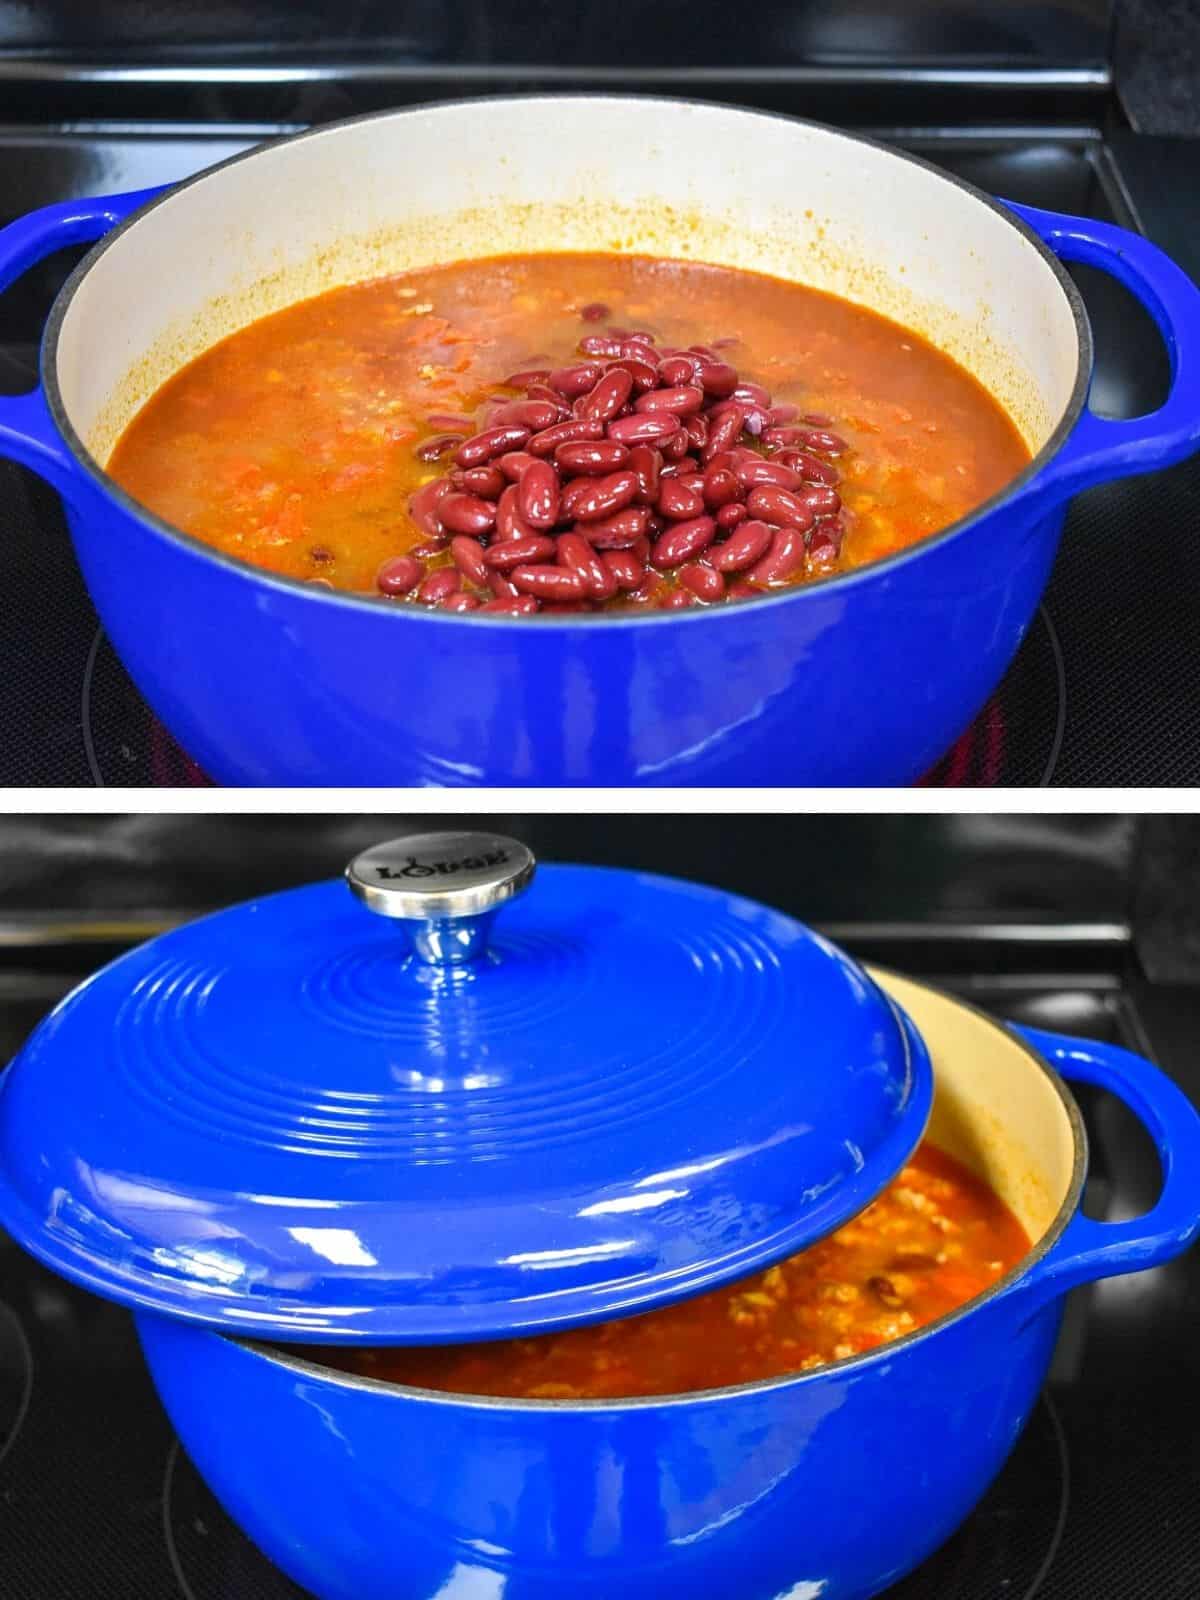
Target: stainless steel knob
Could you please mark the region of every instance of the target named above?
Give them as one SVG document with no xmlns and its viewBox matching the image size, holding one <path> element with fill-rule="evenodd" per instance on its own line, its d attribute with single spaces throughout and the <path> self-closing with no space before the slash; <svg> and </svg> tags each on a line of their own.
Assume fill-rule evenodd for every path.
<svg viewBox="0 0 1200 1600">
<path fill-rule="evenodd" d="M 372 847 L 355 858 L 345 871 L 352 892 L 374 913 L 411 923 L 414 946 L 420 960 L 442 967 L 475 960 L 484 952 L 495 911 L 529 887 L 536 865 L 532 852 L 519 841 L 497 834 L 462 831 L 410 835 Z"/>
</svg>

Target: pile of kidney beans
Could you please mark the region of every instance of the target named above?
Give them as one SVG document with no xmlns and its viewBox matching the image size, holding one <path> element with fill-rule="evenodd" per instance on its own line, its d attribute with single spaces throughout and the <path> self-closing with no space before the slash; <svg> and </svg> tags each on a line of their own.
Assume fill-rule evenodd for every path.
<svg viewBox="0 0 1200 1600">
<path fill-rule="evenodd" d="M 514 373 L 503 384 L 525 398 L 492 397 L 477 433 L 443 432 L 416 446 L 423 462 L 451 457 L 454 466 L 414 494 L 409 508 L 425 542 L 383 564 L 376 579 L 381 592 L 453 611 L 519 615 L 592 611 L 616 600 L 663 609 L 745 598 L 836 568 L 844 529 L 836 470 L 830 461 L 847 447 L 822 418 L 779 404 L 759 385 L 743 381 L 715 347 L 659 348 L 648 333 L 614 330 L 582 338 L 574 365 Z"/>
</svg>

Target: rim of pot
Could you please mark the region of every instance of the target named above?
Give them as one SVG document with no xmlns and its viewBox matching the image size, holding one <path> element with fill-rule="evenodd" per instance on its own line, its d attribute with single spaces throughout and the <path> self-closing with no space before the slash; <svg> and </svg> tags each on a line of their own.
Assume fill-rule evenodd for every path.
<svg viewBox="0 0 1200 1600">
<path fill-rule="evenodd" d="M 371 112 L 321 125 L 256 146 L 206 168 L 175 185 L 106 234 L 74 269 L 56 298 L 46 324 L 41 351 L 41 380 L 51 414 L 75 461 L 100 489 L 158 536 L 180 543 L 211 561 L 285 594 L 303 594 L 317 604 L 366 608 L 371 615 L 387 611 L 411 623 L 434 627 L 559 628 L 575 631 L 596 627 L 672 627 L 715 623 L 725 616 L 742 614 L 742 602 L 661 612 L 615 612 L 580 616 L 518 617 L 470 616 L 400 604 L 385 597 L 327 589 L 304 580 L 276 575 L 219 551 L 154 514 L 130 496 L 91 455 L 68 417 L 57 379 L 57 350 L 60 331 L 77 289 L 99 258 L 154 209 L 219 172 L 283 146 L 334 135 L 342 128 L 426 111 L 502 107 L 516 103 L 551 107 L 566 102 L 612 101 L 642 110 L 660 106 L 695 106 L 809 128 L 879 151 L 921 169 L 968 194 L 1022 234 L 1054 275 L 1072 313 L 1077 337 L 1077 367 L 1070 398 L 1052 434 L 1021 472 L 967 515 L 903 550 L 859 568 L 754 598 L 754 607 L 800 604 L 806 595 L 833 585 L 848 589 L 920 558 L 924 552 L 961 535 L 1017 495 L 1061 448 L 1084 408 L 1093 362 L 1093 339 L 1082 297 L 1061 261 L 1032 228 L 985 191 L 932 162 L 877 140 L 821 122 L 777 112 L 750 110 L 680 96 L 562 95 L 515 94 L 429 101 L 388 111 Z"/>
<path fill-rule="evenodd" d="M 1086 1177 L 1087 1137 L 1079 1108 L 1061 1076 L 1034 1047 L 977 1007 L 937 986 L 905 977 L 905 980 L 965 1011 L 1001 1035 L 1010 1047 L 1022 1053 L 1047 1079 L 1056 1092 L 1071 1129 L 1073 1148 L 1072 1172 L 1063 1201 L 1051 1224 L 1018 1263 L 986 1290 L 939 1317 L 868 1352 L 829 1362 L 816 1369 L 700 1390 L 647 1395 L 585 1399 L 545 1399 L 469 1394 L 428 1388 L 348 1373 L 291 1352 L 288 1346 L 270 1345 L 216 1329 L 206 1329 L 270 1364 L 344 1388 L 386 1393 L 457 1406 L 530 1410 L 611 1410 L 684 1405 L 736 1398 L 751 1392 L 764 1392 L 822 1379 L 832 1372 L 840 1373 L 884 1364 L 906 1348 L 960 1320 L 1003 1293 L 1053 1248 L 1078 1208 Z M 904 976 L 873 963 L 871 968 L 883 976 Z M 538 1337 L 537 1332 L 517 1333 L 513 1337 Z"/>
</svg>

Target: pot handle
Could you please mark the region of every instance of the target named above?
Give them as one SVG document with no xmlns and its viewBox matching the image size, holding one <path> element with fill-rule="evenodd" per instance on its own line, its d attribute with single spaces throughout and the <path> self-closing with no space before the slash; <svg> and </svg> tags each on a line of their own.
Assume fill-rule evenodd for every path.
<svg viewBox="0 0 1200 1600">
<path fill-rule="evenodd" d="M 1200 287 L 1161 250 L 1141 235 L 1113 225 L 1005 201 L 1005 206 L 1025 222 L 1058 257 L 1102 269 L 1130 289 L 1152 315 L 1167 348 L 1172 381 L 1166 402 L 1157 410 L 1129 420 L 1105 419 L 1086 407 L 1062 449 L 1039 476 L 1039 484 L 1064 499 L 1098 482 L 1166 467 L 1191 455 L 1200 445 Z"/>
<path fill-rule="evenodd" d="M 1200 1232 L 1200 1113 L 1171 1079 L 1145 1059 L 1121 1048 L 1020 1026 L 1013 1029 L 1056 1068 L 1068 1082 L 1086 1082 L 1113 1092 L 1137 1115 L 1155 1142 L 1162 1170 L 1162 1188 L 1156 1204 L 1142 1216 L 1120 1222 L 1097 1222 L 1077 1212 L 1056 1244 L 1022 1281 L 1041 1301 L 1061 1294 L 1079 1284 L 1164 1263 L 1187 1248 Z"/>
<path fill-rule="evenodd" d="M 41 259 L 69 245 L 95 241 L 160 192 L 162 188 L 150 188 L 116 195 L 74 199 L 52 204 L 24 216 L 0 230 L 0 292 Z M 0 396 L 0 453 L 39 473 L 61 492 L 73 475 L 72 459 L 53 420 L 40 384 L 31 391 L 19 396 Z"/>
</svg>

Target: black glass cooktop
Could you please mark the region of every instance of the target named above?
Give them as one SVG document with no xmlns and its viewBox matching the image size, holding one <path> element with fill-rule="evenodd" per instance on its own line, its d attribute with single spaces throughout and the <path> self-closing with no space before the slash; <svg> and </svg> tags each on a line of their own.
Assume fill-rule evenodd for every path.
<svg viewBox="0 0 1200 1600">
<path fill-rule="evenodd" d="M 925 1565 L 890 1592 L 897 1600 L 1196 1600 L 1200 1576 L 1200 1251 L 1163 1268 L 1077 1292 L 1068 1307 L 1048 1387 L 998 1481 L 958 1533 Z M 272 1567 L 232 1524 L 182 1452 L 149 1384 L 128 1314 L 66 1285 L 35 1265 L 0 1234 L 0 1596 L 14 1600 L 296 1600 L 302 1593 Z M 956 961 L 951 986 L 998 1014 L 1120 1042 L 1148 1051 L 1200 1100 L 1200 1066 L 1191 1043 L 1200 1020 L 1200 993 L 1130 983 L 1090 970 L 1055 976 L 989 977 L 986 955 Z M 1082 1101 L 1093 1149 L 1087 1208 L 1098 1217 L 1137 1214 L 1155 1199 L 1158 1166 L 1147 1138 L 1119 1103 L 1098 1093 Z M 6 1059 L 70 981 L 30 962 L 23 973 L 0 971 L 0 1059 Z M 891 964 L 917 970 L 918 951 L 888 954 Z"/>
<path fill-rule="evenodd" d="M 1200 650 L 1200 464 L 1199 460 L 1168 472 L 1091 491 L 1075 504 L 1044 605 L 1002 687 L 971 729 L 924 780 L 936 786 L 1057 785 L 1179 785 L 1200 782 Z M 155 720 L 111 651 L 78 574 L 56 496 L 22 468 L 0 463 L 0 785 L 201 785 L 208 781 Z M 1137 220 L 1127 174 L 1159 174 L 1136 135 L 1108 143 L 1080 135 L 893 136 L 999 196 L 1127 223 Z M 183 176 L 256 141 L 255 130 L 236 132 L 0 136 L 0 217 L 67 195 L 130 188 Z M 1159 404 L 1167 382 L 1166 357 L 1148 316 L 1124 290 L 1097 272 L 1081 267 L 1076 274 L 1092 317 L 1099 352 L 1094 404 L 1112 414 L 1131 415 Z M 34 381 L 39 330 L 52 296 L 81 252 L 68 252 L 41 265 L 0 299 L 0 389 L 16 392 Z M 1159 183 L 1150 232 L 1173 243 L 1170 190 Z"/>
</svg>

